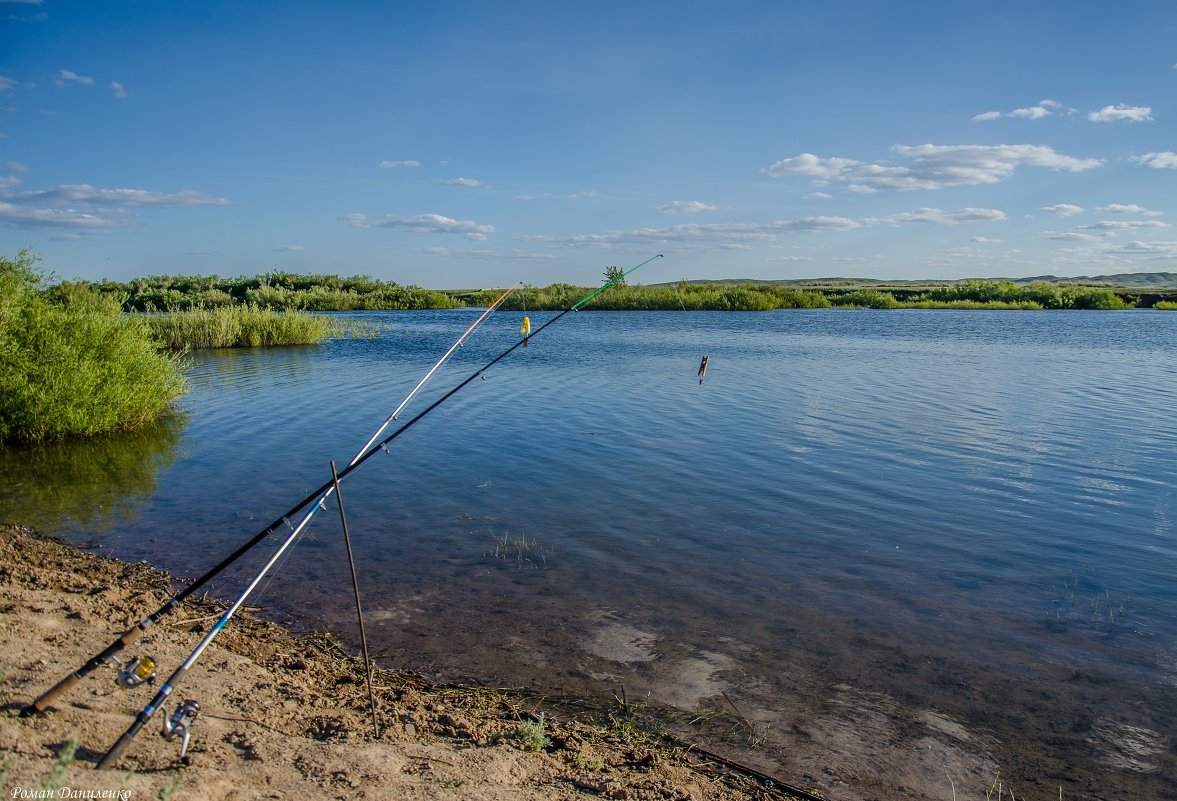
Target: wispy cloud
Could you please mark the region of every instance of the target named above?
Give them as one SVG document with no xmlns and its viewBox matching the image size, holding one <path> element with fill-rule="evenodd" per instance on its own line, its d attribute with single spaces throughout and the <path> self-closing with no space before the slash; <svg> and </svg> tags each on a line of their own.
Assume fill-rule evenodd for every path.
<svg viewBox="0 0 1177 801">
<path fill-rule="evenodd" d="M 1096 211 L 1101 213 L 1110 214 L 1141 214 L 1145 216 L 1161 216 L 1162 212 L 1151 211 L 1136 204 L 1109 204 L 1109 205 L 1097 207 Z"/>
<path fill-rule="evenodd" d="M 1078 226 L 1077 230 L 1103 231 L 1112 232 L 1130 230 L 1168 228 L 1170 224 L 1155 220 L 1109 220 L 1087 225 Z"/>
<path fill-rule="evenodd" d="M 906 222 L 929 223 L 945 225 L 957 225 L 962 223 L 979 222 L 998 222 L 1006 219 L 1005 213 L 997 209 L 974 208 L 966 208 L 953 212 L 946 212 L 936 208 L 921 208 L 909 212 L 905 212 L 867 222 L 881 222 L 894 224 Z"/>
<path fill-rule="evenodd" d="M 700 201 L 673 201 L 672 203 L 657 207 L 656 211 L 661 214 L 697 213 L 717 210 L 716 206 L 706 204 Z"/>
<path fill-rule="evenodd" d="M 62 69 L 56 82 L 59 87 L 63 87 L 75 83 L 88 86 L 94 84 L 94 79 L 91 77 L 79 75 L 70 70 Z"/>
<path fill-rule="evenodd" d="M 1063 105 L 1055 100 L 1045 99 L 1035 106 L 1017 109 L 1009 112 L 991 111 L 982 113 L 973 117 L 973 121 L 984 121 L 1002 118 L 1017 118 L 1040 119 L 1052 115 L 1055 109 L 1059 108 Z"/>
<path fill-rule="evenodd" d="M 824 192 L 814 192 L 803 196 L 803 199 L 808 199 L 812 200 L 817 199 L 832 199 L 832 195 L 828 194 Z"/>
<path fill-rule="evenodd" d="M 391 169 L 402 168 L 419 167 L 421 162 L 414 160 L 410 160 L 392 161 L 384 160 L 379 163 L 380 168 L 387 168 Z"/>
<path fill-rule="evenodd" d="M 32 207 L 0 201 L 0 225 L 14 228 L 32 230 L 100 230 L 130 226 L 135 224 L 133 218 L 125 212 L 105 212 L 101 214 L 71 209 L 60 210 Z"/>
<path fill-rule="evenodd" d="M 861 227 L 862 223 L 847 218 L 822 216 L 795 220 L 785 220 L 763 223 L 682 224 L 663 228 L 646 228 L 560 238 L 541 236 L 524 237 L 524 241 L 538 241 L 561 247 L 613 248 L 632 245 L 685 245 L 697 243 L 723 243 L 727 245 L 772 242 L 780 235 L 794 233 L 813 233 L 825 231 L 846 231 Z"/>
<path fill-rule="evenodd" d="M 484 183 L 478 180 L 469 178 L 459 177 L 460 178 L 451 179 L 443 182 L 445 185 L 469 187 L 482 187 L 486 186 Z"/>
<path fill-rule="evenodd" d="M 1153 120 L 1150 107 L 1134 107 L 1121 104 L 1115 106 L 1107 106 L 1099 111 L 1088 114 L 1087 119 L 1094 122 L 1113 122 L 1121 120 L 1126 120 L 1134 122 L 1149 121 Z"/>
<path fill-rule="evenodd" d="M 870 164 L 844 158 L 823 158 L 807 153 L 779 161 L 761 171 L 773 177 L 803 175 L 816 178 L 823 182 L 846 181 L 851 191 L 876 191 L 884 189 L 903 191 L 940 189 L 944 187 L 995 183 L 1013 175 L 1017 168 L 1025 166 L 1047 167 L 1057 170 L 1083 171 L 1103 164 L 1101 159 L 1080 159 L 1057 153 L 1052 147 L 1040 145 L 980 145 L 940 146 L 928 144 L 919 146 L 895 146 L 891 150 L 912 161 L 911 166 L 892 166 L 881 164 Z"/>
<path fill-rule="evenodd" d="M 1170 168 L 1171 169 L 1177 169 L 1177 153 L 1169 151 L 1163 152 L 1151 152 L 1137 157 L 1133 157 L 1132 160 L 1145 165 L 1158 169 Z"/>
<path fill-rule="evenodd" d="M 275 248 L 275 252 L 305 252 L 306 250 L 305 246 L 295 245 L 286 245 Z"/>
<path fill-rule="evenodd" d="M 495 226 L 479 224 L 471 220 L 460 221 L 453 218 L 431 213 L 421 214 L 410 217 L 402 217 L 388 214 L 383 221 L 372 220 L 362 214 L 348 214 L 340 218 L 354 228 L 386 228 L 406 230 L 416 233 L 434 233 L 459 234 L 471 239 L 484 240 L 487 234 L 496 231 Z"/>
<path fill-rule="evenodd" d="M 516 249 L 508 251 L 474 250 L 459 251 L 441 247 L 417 249 L 417 252 L 442 256 L 479 261 L 506 262 L 538 262 L 549 261 L 555 258 L 554 254 L 536 253 L 530 253 Z"/>
<path fill-rule="evenodd" d="M 16 87 L 18 83 L 16 80 L 7 76 L 0 75 L 0 92 L 8 91 Z"/>
<path fill-rule="evenodd" d="M 112 81 L 108 88 L 113 90 L 116 98 L 124 99 L 128 96 L 125 88 L 121 83 Z"/>
<path fill-rule="evenodd" d="M 1004 240 L 985 237 L 982 236 L 971 237 L 970 241 L 977 244 L 1004 244 Z"/>
<path fill-rule="evenodd" d="M 34 205 L 96 207 L 128 207 L 189 208 L 203 206 L 221 206 L 232 205 L 232 201 L 192 190 L 186 190 L 174 193 L 165 193 L 131 189 L 102 189 L 85 184 L 81 185 L 60 185 L 36 191 L 22 193 L 6 198 L 14 203 Z"/>
<path fill-rule="evenodd" d="M 1072 204 L 1056 204 L 1049 206 L 1041 207 L 1039 211 L 1062 217 L 1066 217 L 1075 215 L 1084 212 L 1085 208 Z"/>
</svg>

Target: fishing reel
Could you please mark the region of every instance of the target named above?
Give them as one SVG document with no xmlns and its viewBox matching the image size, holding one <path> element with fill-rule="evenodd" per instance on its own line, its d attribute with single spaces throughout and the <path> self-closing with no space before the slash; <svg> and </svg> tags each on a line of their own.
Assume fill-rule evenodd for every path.
<svg viewBox="0 0 1177 801">
<path fill-rule="evenodd" d="M 172 741 L 178 736 L 182 737 L 179 759 L 185 765 L 191 765 L 191 757 L 186 754 L 190 739 L 189 727 L 199 715 L 199 705 L 196 701 L 188 699 L 179 705 L 170 717 L 164 720 L 162 735 L 167 741 Z"/>
<path fill-rule="evenodd" d="M 119 667 L 119 673 L 115 680 L 120 689 L 129 689 L 140 685 L 144 683 L 153 684 L 156 677 L 156 662 L 149 656 L 145 655 L 123 663 L 116 658 L 112 659 Z"/>
</svg>

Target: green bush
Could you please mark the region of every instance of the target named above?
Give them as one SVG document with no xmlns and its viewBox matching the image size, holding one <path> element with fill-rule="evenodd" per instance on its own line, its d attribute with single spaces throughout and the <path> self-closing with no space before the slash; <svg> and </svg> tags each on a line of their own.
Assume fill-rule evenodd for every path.
<svg viewBox="0 0 1177 801">
<path fill-rule="evenodd" d="M 0 440 L 40 441 L 92 435 L 122 429 L 135 429 L 159 417 L 185 389 L 182 360 L 159 352 L 141 319 L 131 319 L 121 313 L 121 297 L 96 290 L 90 285 L 63 284 L 43 292 L 44 275 L 37 258 L 24 251 L 14 259 L 0 256 Z"/>
<path fill-rule="evenodd" d="M 162 314 L 148 314 L 144 319 L 153 337 L 160 346 L 176 350 L 314 344 L 328 337 L 332 329 L 332 318 L 303 311 L 277 312 L 251 302 L 241 306 L 225 306 L 213 308 L 194 308 Z"/>
</svg>

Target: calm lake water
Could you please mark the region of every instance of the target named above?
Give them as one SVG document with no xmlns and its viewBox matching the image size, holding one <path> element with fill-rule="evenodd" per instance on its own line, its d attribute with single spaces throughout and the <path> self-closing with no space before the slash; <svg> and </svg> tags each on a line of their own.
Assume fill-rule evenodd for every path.
<svg viewBox="0 0 1177 801">
<path fill-rule="evenodd" d="M 382 664 L 437 676 L 607 697 L 620 689 L 682 711 L 680 723 L 749 763 L 837 798 L 951 798 L 982 797 L 997 773 L 1024 798 L 1100 798 L 1177 798 L 1177 364 L 1177 315 L 1158 312 L 819 311 L 751 313 L 578 313 L 564 318 L 458 393 L 348 478 L 343 489 L 373 648 Z M 478 311 L 357 314 L 378 327 L 379 336 L 307 348 L 213 352 L 197 357 L 182 418 L 131 438 L 7 453 L 0 478 L 0 518 L 29 523 L 186 576 L 198 575 L 330 477 L 329 459 L 344 466 Z M 251 603 L 302 627 L 329 627 L 352 638 L 354 613 L 337 512 L 332 505 Z M 400 416 L 405 421 L 516 340 L 522 314 L 492 315 Z M 269 554 L 261 552 L 217 582 L 215 592 L 232 596 Z M 704 353 L 711 363 L 702 385 L 695 374 Z M 532 313 L 533 330 L 553 315 Z"/>
</svg>

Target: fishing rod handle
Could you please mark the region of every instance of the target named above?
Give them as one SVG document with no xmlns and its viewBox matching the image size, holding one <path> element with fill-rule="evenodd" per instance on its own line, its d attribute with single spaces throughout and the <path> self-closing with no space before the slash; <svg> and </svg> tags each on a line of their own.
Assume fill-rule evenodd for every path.
<svg viewBox="0 0 1177 801">
<path fill-rule="evenodd" d="M 21 715 L 25 717 L 44 712 L 51 703 L 74 686 L 87 674 L 107 662 L 125 647 L 131 644 L 144 633 L 144 629 L 140 623 L 125 632 L 107 648 L 76 671 L 68 675 L 22 710 Z"/>
<path fill-rule="evenodd" d="M 147 721 L 143 717 L 143 713 L 140 714 L 131 726 L 110 749 L 98 763 L 95 769 L 102 770 L 114 768 L 123 754 L 129 746 L 135 735 Z"/>
</svg>

